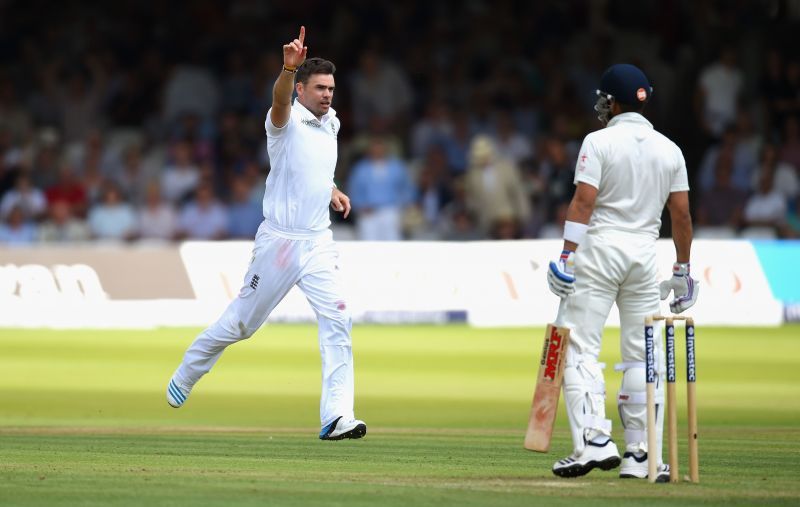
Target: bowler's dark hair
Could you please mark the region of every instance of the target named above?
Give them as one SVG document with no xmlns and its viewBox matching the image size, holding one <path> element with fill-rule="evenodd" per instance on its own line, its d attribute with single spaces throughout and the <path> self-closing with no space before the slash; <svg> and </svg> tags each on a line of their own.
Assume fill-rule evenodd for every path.
<svg viewBox="0 0 800 507">
<path fill-rule="evenodd" d="M 334 74 L 336 70 L 335 65 L 331 62 L 321 58 L 315 57 L 306 60 L 297 70 L 296 80 L 306 85 L 312 74 Z"/>
</svg>

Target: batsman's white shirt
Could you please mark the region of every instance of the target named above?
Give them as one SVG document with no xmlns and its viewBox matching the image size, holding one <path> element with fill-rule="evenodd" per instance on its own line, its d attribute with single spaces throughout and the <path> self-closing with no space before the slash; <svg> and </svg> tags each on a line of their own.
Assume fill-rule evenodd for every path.
<svg viewBox="0 0 800 507">
<path fill-rule="evenodd" d="M 341 416 L 346 420 L 353 418 L 354 390 L 351 338 L 351 320 L 338 265 L 338 251 L 331 235 L 329 212 L 337 154 L 336 136 L 340 127 L 333 108 L 319 120 L 299 102 L 295 101 L 287 124 L 281 128 L 273 126 L 269 112 L 265 123 L 271 167 L 267 180 L 263 206 L 265 219 L 256 234 L 252 260 L 239 293 L 218 321 L 201 333 L 187 351 L 176 375 L 179 381 L 191 386 L 212 368 L 227 346 L 252 335 L 293 286 L 297 285 L 303 292 L 317 315 L 319 328 L 318 336 L 322 361 L 322 392 L 320 404 L 320 416 L 322 427 Z"/>
<path fill-rule="evenodd" d="M 598 189 L 598 194 L 589 226 L 590 230 L 614 229 L 658 237 L 663 209 L 670 192 L 689 191 L 686 167 L 681 150 L 670 140 L 655 130 L 650 122 L 638 113 L 623 113 L 611 119 L 606 128 L 587 135 L 581 148 L 574 179 L 576 185 L 580 182 L 586 183 Z"/>
</svg>

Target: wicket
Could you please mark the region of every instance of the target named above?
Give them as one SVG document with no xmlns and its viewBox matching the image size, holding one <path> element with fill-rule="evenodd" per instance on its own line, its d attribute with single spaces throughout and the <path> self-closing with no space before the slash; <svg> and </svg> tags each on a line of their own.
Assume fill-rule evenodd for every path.
<svg viewBox="0 0 800 507">
<path fill-rule="evenodd" d="M 698 440 L 695 390 L 696 376 L 695 353 L 695 327 L 692 317 L 677 316 L 665 317 L 657 315 L 645 318 L 646 391 L 647 403 L 647 424 L 648 452 L 657 450 L 655 387 L 657 372 L 655 357 L 654 321 L 665 320 L 666 338 L 667 422 L 668 426 L 668 460 L 670 467 L 670 482 L 679 482 L 677 424 L 675 335 L 674 320 L 685 320 L 687 375 L 688 440 L 689 454 L 689 481 L 699 483 Z M 648 459 L 648 482 L 656 482 L 658 460 Z"/>
</svg>

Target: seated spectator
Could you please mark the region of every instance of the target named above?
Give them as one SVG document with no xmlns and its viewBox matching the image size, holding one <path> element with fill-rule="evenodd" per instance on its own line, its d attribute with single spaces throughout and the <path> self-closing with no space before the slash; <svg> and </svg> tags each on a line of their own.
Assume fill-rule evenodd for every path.
<svg viewBox="0 0 800 507">
<path fill-rule="evenodd" d="M 132 207 L 123 200 L 120 190 L 114 184 L 106 183 L 101 192 L 100 202 L 92 207 L 89 212 L 88 221 L 92 236 L 97 239 L 110 240 L 129 240 L 134 238 L 137 230 L 136 216 Z"/>
<path fill-rule="evenodd" d="M 13 208 L 18 208 L 23 215 L 24 221 L 37 221 L 46 213 L 47 202 L 44 193 L 32 185 L 30 177 L 26 173 L 22 173 L 17 176 L 15 186 L 5 194 L 0 202 L 0 218 L 4 218 L 8 216 Z"/>
<path fill-rule="evenodd" d="M 784 195 L 787 201 L 793 201 L 800 193 L 800 177 L 797 172 L 796 168 L 787 162 L 778 160 L 778 150 L 776 145 L 765 145 L 762 151 L 760 165 L 758 171 L 754 174 L 753 183 L 754 190 L 757 190 L 762 174 L 766 171 L 772 171 L 774 175 L 774 188 L 779 192 Z"/>
<path fill-rule="evenodd" d="M 417 176 L 417 190 L 415 198 L 416 209 L 420 218 L 418 228 L 430 231 L 436 230 L 442 208 L 449 202 L 452 197 L 450 186 L 450 172 L 444 150 L 439 146 L 433 145 L 428 151 Z M 420 231 L 426 238 L 431 236 Z M 414 238 L 420 237 L 417 233 Z"/>
<path fill-rule="evenodd" d="M 5 222 L 0 222 L 0 245 L 13 246 L 22 246 L 32 244 L 36 238 L 36 227 L 34 223 L 26 221 L 24 212 L 22 207 L 18 205 L 11 208 L 5 218 Z"/>
<path fill-rule="evenodd" d="M 173 203 L 180 203 L 193 193 L 200 181 L 200 170 L 193 162 L 192 157 L 191 146 L 186 142 L 178 142 L 173 149 L 173 162 L 165 168 L 161 180 L 162 195 L 168 200 Z"/>
<path fill-rule="evenodd" d="M 133 144 L 126 148 L 123 155 L 121 167 L 115 175 L 114 179 L 132 204 L 137 205 L 142 204 L 145 200 L 149 185 L 153 177 L 147 170 L 143 162 L 141 147 L 137 144 Z"/>
<path fill-rule="evenodd" d="M 747 197 L 746 192 L 734 186 L 732 182 L 733 160 L 732 148 L 726 148 L 719 153 L 716 163 L 713 185 L 710 189 L 700 192 L 700 198 L 695 219 L 698 225 L 739 228 L 743 219 L 743 210 Z"/>
<path fill-rule="evenodd" d="M 750 197 L 746 204 L 744 212 L 744 222 L 747 227 L 767 227 L 774 228 L 779 236 L 786 227 L 787 204 L 784 196 L 774 187 L 774 173 L 771 169 L 767 169 L 762 172 L 757 192 Z"/>
<path fill-rule="evenodd" d="M 382 137 L 374 137 L 370 143 L 366 157 L 359 161 L 353 169 L 348 182 L 349 195 L 357 220 L 358 238 L 364 240 L 402 240 L 402 215 L 404 210 L 411 202 L 413 194 L 413 186 L 406 166 L 399 158 L 391 156 L 387 153 L 387 146 Z"/>
<path fill-rule="evenodd" d="M 232 183 L 231 196 L 231 202 L 229 206 L 229 235 L 231 238 L 246 239 L 253 239 L 259 227 L 264 220 L 261 200 L 257 202 L 251 199 L 252 189 L 245 177 L 241 176 L 234 178 Z"/>
<path fill-rule="evenodd" d="M 515 164 L 519 164 L 523 160 L 533 156 L 533 152 L 530 141 L 517 129 L 511 112 L 507 109 L 501 109 L 495 115 L 493 139 L 497 152 Z"/>
<path fill-rule="evenodd" d="M 445 137 L 442 143 L 446 153 L 449 167 L 454 175 L 461 175 L 465 173 L 468 167 L 468 156 L 469 150 L 472 140 L 472 133 L 468 116 L 462 111 L 457 111 L 453 120 L 453 129 L 451 135 Z"/>
<path fill-rule="evenodd" d="M 478 218 L 479 228 L 485 233 L 497 232 L 507 236 L 509 220 L 514 224 L 514 237 L 518 237 L 522 229 L 522 224 L 527 223 L 530 218 L 530 207 L 518 168 L 510 162 L 499 157 L 491 140 L 486 136 L 481 135 L 474 138 L 470 151 L 470 166 L 466 174 L 465 187 L 467 203 L 471 212 Z M 498 227 L 498 223 L 502 223 L 502 227 Z"/>
<path fill-rule="evenodd" d="M 709 147 L 704 154 L 699 171 L 699 185 L 701 191 L 709 190 L 714 184 L 714 175 L 718 157 L 722 151 L 727 150 L 732 157 L 731 178 L 732 185 L 738 189 L 747 192 L 751 187 L 752 175 L 758 165 L 758 152 L 753 150 L 752 146 L 742 143 L 737 128 L 732 126 L 724 131 L 722 138 L 719 142 Z"/>
<path fill-rule="evenodd" d="M 138 213 L 139 235 L 141 239 L 171 240 L 175 238 L 177 231 L 177 214 L 173 205 L 162 199 L 159 185 L 155 182 L 151 182 L 146 191 L 144 203 Z"/>
<path fill-rule="evenodd" d="M 72 166 L 64 164 L 59 169 L 58 178 L 55 184 L 47 189 L 45 194 L 50 205 L 56 202 L 66 202 L 72 207 L 71 214 L 77 217 L 84 217 L 87 211 L 88 205 L 87 193 L 84 185 L 78 178 Z"/>
<path fill-rule="evenodd" d="M 441 239 L 449 241 L 468 241 L 485 239 L 485 236 L 478 229 L 477 221 L 469 209 L 466 203 L 466 194 L 463 178 L 455 181 L 452 186 L 453 192 L 453 198 L 441 211 L 439 223 L 439 232 Z"/>
<path fill-rule="evenodd" d="M 420 159 L 424 157 L 431 147 L 439 143 L 445 138 L 451 136 L 453 131 L 453 125 L 450 119 L 450 111 L 447 105 L 438 100 L 433 99 L 426 107 L 424 116 L 418 121 L 414 125 L 411 130 L 411 156 L 416 159 Z"/>
<path fill-rule="evenodd" d="M 195 198 L 184 206 L 179 218 L 178 237 L 182 239 L 213 240 L 223 239 L 228 236 L 229 220 L 227 209 L 216 200 L 213 188 L 210 184 L 202 184 L 197 188 Z"/>
<path fill-rule="evenodd" d="M 88 224 L 85 221 L 74 216 L 73 211 L 73 207 L 66 201 L 54 201 L 49 208 L 49 218 L 39 227 L 39 241 L 47 243 L 52 242 L 62 243 L 67 242 L 80 242 L 90 240 L 91 234 Z"/>
</svg>

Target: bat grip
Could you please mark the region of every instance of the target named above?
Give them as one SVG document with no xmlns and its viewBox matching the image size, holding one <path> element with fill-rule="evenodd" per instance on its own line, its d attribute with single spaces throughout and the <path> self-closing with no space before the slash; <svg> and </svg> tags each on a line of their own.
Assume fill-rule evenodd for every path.
<svg viewBox="0 0 800 507">
<path fill-rule="evenodd" d="M 565 327 L 564 322 L 565 313 L 566 309 L 566 304 L 567 298 L 561 298 L 559 304 L 556 317 L 554 323 L 554 327 Z"/>
</svg>

